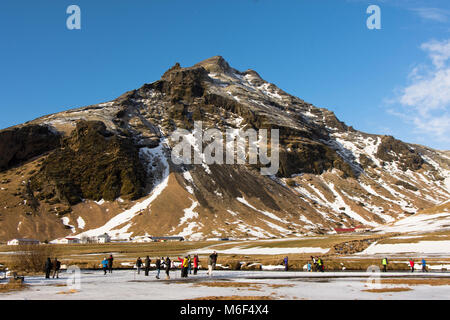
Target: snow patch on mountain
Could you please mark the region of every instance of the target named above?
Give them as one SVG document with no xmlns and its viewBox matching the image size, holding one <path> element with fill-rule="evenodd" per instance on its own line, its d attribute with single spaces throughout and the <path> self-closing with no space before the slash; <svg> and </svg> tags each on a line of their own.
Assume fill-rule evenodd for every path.
<svg viewBox="0 0 450 320">
<path fill-rule="evenodd" d="M 127 232 L 132 223 L 129 223 L 134 217 L 150 206 L 151 204 L 163 191 L 167 187 L 169 178 L 169 165 L 164 152 L 165 147 L 164 146 L 165 142 L 161 142 L 158 146 L 152 149 L 148 148 L 142 148 L 140 152 L 144 154 L 153 161 L 157 161 L 159 165 L 163 167 L 162 176 L 153 189 L 148 197 L 142 201 L 137 203 L 127 210 L 115 216 L 102 226 L 98 228 L 89 230 L 79 234 L 80 238 L 84 236 L 91 237 L 100 235 L 106 233 L 108 234 L 113 238 L 121 239 L 130 237 L 132 233 Z M 126 223 L 128 223 L 123 227 L 117 230 L 116 228 Z M 148 167 L 152 167 L 152 161 Z"/>
<path fill-rule="evenodd" d="M 254 210 L 267 216 L 272 219 L 276 220 L 283 223 L 290 223 L 278 217 L 274 214 L 270 212 L 262 210 L 260 210 L 256 208 L 248 202 L 245 198 L 241 197 L 237 197 L 236 199 L 240 202 Z"/>
</svg>

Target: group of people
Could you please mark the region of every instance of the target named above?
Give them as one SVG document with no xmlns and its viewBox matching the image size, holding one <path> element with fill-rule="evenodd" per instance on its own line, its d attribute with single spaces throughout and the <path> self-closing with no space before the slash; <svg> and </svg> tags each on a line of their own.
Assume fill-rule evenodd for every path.
<svg viewBox="0 0 450 320">
<path fill-rule="evenodd" d="M 53 262 L 52 262 L 50 258 L 48 257 L 45 263 L 44 272 L 45 270 L 45 278 L 49 279 L 52 272 L 53 270 L 53 278 L 59 278 L 59 273 L 61 268 L 61 264 L 59 260 L 56 257 Z"/>
<path fill-rule="evenodd" d="M 102 261 L 101 263 L 103 271 L 105 276 L 108 272 L 111 273 L 112 273 L 113 261 L 114 259 L 112 255 L 111 254 L 109 258 L 107 258 L 105 257 Z"/>
<path fill-rule="evenodd" d="M 310 272 L 314 271 L 315 272 L 324 272 L 325 268 L 323 259 L 317 256 L 313 257 L 314 256 L 311 256 L 311 260 L 307 262 L 307 271 Z"/>
<path fill-rule="evenodd" d="M 160 279 L 160 274 L 161 270 L 165 270 L 166 275 L 166 279 L 170 279 L 170 271 L 172 262 L 170 258 L 168 257 L 165 258 L 163 257 L 156 259 L 155 264 L 157 272 L 156 277 L 158 279 Z M 149 276 L 149 273 L 151 266 L 152 259 L 148 256 L 146 256 L 144 263 L 140 257 L 139 256 L 136 262 L 137 273 L 139 274 L 143 266 L 144 270 L 145 276 Z"/>
<path fill-rule="evenodd" d="M 309 272 L 315 271 L 316 272 L 321 271 L 319 272 L 324 272 L 325 269 L 323 259 L 316 256 L 316 257 L 311 256 L 311 260 L 307 262 L 306 266 L 306 270 Z M 289 271 L 289 263 L 288 256 L 286 256 L 283 260 L 284 269 L 285 271 Z"/>
<path fill-rule="evenodd" d="M 421 261 L 422 267 L 422 272 L 428 272 L 426 265 L 426 261 L 423 257 Z M 409 263 L 411 270 L 411 272 L 414 272 L 415 263 L 413 259 L 411 259 L 410 258 Z"/>
<path fill-rule="evenodd" d="M 179 257 L 177 258 L 180 263 L 181 273 L 181 278 L 187 278 L 191 274 L 197 275 L 199 267 L 199 258 L 196 253 L 192 258 L 190 254 L 184 257 L 185 258 Z M 165 270 L 166 275 L 165 279 L 167 280 L 170 279 L 170 271 L 173 266 L 172 260 L 168 257 L 162 257 L 156 259 L 155 264 L 156 272 L 157 270 L 156 278 L 160 280 L 160 274 L 161 270 Z M 145 276 L 149 275 L 152 260 L 148 255 L 143 262 L 139 256 L 136 262 L 137 272 L 139 275 L 142 268 L 144 266 Z M 208 269 L 207 274 L 211 276 L 217 262 L 217 252 L 214 251 L 208 258 Z"/>
<path fill-rule="evenodd" d="M 197 275 L 198 268 L 199 264 L 198 265 L 199 260 L 198 255 L 193 255 L 195 256 L 191 259 L 191 255 L 189 255 L 182 258 L 178 257 L 178 259 L 181 263 L 181 277 L 183 277 L 187 278 L 188 274 L 192 274 L 192 268 L 194 271 L 194 275 Z"/>
<path fill-rule="evenodd" d="M 387 272 L 388 260 L 386 257 L 382 259 L 382 262 L 383 272 Z M 426 261 L 423 257 L 421 261 L 422 267 L 422 272 L 428 272 L 427 267 Z M 415 269 L 415 263 L 413 259 L 409 259 L 409 265 L 412 273 Z"/>
</svg>

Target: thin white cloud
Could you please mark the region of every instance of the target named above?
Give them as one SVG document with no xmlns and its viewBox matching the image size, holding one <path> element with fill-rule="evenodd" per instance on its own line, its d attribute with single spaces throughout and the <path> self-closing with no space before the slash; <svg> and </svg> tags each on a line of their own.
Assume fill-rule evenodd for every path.
<svg viewBox="0 0 450 320">
<path fill-rule="evenodd" d="M 448 21 L 449 13 L 448 11 L 438 8 L 428 8 L 425 7 L 421 8 L 414 8 L 410 10 L 417 14 L 422 18 L 428 20 L 432 20 L 437 22 L 441 22 L 443 23 Z"/>
<path fill-rule="evenodd" d="M 439 41 L 433 40 L 429 42 L 422 44 L 421 48 L 424 50 L 429 52 L 429 55 L 432 60 L 434 65 L 438 68 L 442 68 L 446 62 L 450 57 L 450 38 L 449 40 Z"/>
<path fill-rule="evenodd" d="M 441 142 L 450 143 L 450 39 L 442 41 L 430 41 L 421 45 L 421 49 L 427 52 L 429 58 L 431 63 L 419 65 L 413 68 L 408 78 L 410 84 L 401 89 L 398 96 L 394 101 L 401 107 L 397 110 L 389 110 L 390 113 L 398 116 L 410 123 L 416 133 L 425 134 L 429 138 Z"/>
</svg>

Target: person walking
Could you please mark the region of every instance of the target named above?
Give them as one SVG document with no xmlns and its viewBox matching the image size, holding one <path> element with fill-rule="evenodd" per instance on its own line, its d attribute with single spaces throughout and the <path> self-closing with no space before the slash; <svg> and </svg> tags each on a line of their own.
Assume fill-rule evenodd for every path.
<svg viewBox="0 0 450 320">
<path fill-rule="evenodd" d="M 284 261 L 283 259 L 284 267 L 285 271 L 288 271 L 289 267 L 288 269 L 288 256 L 285 256 Z"/>
<path fill-rule="evenodd" d="M 415 264 L 413 259 L 410 259 L 409 262 L 411 270 L 411 272 L 414 272 L 414 266 Z"/>
<path fill-rule="evenodd" d="M 163 258 L 159 259 L 158 257 L 155 263 L 157 272 L 156 278 L 159 279 L 160 279 L 161 262 L 162 260 L 163 262 Z"/>
<path fill-rule="evenodd" d="M 59 273 L 61 266 L 60 260 L 59 262 L 57 258 L 55 258 L 53 265 L 54 272 L 53 273 L 53 277 L 54 279 L 56 275 L 56 278 L 59 278 Z"/>
<path fill-rule="evenodd" d="M 187 272 L 188 274 L 192 274 L 192 261 L 190 255 L 188 255 L 188 267 Z"/>
<path fill-rule="evenodd" d="M 314 272 L 318 271 L 317 258 L 318 257 L 315 257 L 311 256 L 311 257 L 313 264 L 313 271 L 316 271 Z"/>
<path fill-rule="evenodd" d="M 196 255 L 198 254 L 194 255 L 193 261 L 194 275 L 197 275 L 198 267 L 198 255 Z"/>
<path fill-rule="evenodd" d="M 212 276 L 212 273 L 216 265 L 217 261 L 217 254 L 215 250 L 209 257 L 208 260 L 208 270 L 207 274 L 210 276 Z"/>
<path fill-rule="evenodd" d="M 318 258 L 317 261 L 318 269 L 320 272 L 324 272 L 324 264 L 322 258 Z"/>
<path fill-rule="evenodd" d="M 139 256 L 136 262 L 137 272 L 138 276 L 140 273 L 141 268 L 143 264 L 143 263 L 140 257 Z"/>
<path fill-rule="evenodd" d="M 179 257 L 178 258 L 178 259 L 181 263 L 181 276 L 182 278 L 187 277 L 188 273 L 189 259 L 187 255 L 184 259 Z"/>
<path fill-rule="evenodd" d="M 307 265 L 307 272 L 311 272 L 312 271 L 312 267 L 311 262 L 308 262 Z"/>
<path fill-rule="evenodd" d="M 45 268 L 44 266 L 45 274 L 45 278 L 48 279 L 50 278 L 50 274 L 53 267 L 52 264 L 51 259 L 48 257 L 45 263 Z"/>
<path fill-rule="evenodd" d="M 422 264 L 422 272 L 428 272 L 427 268 L 426 267 L 426 261 L 423 257 L 421 262 Z"/>
<path fill-rule="evenodd" d="M 164 279 L 169 280 L 170 278 L 170 274 L 169 276 L 171 265 L 171 261 L 169 257 L 166 257 L 165 264 L 165 268 L 166 278 Z"/>
<path fill-rule="evenodd" d="M 386 257 L 382 259 L 383 272 L 387 272 L 388 259 Z"/>
<path fill-rule="evenodd" d="M 113 259 L 112 253 L 108 259 L 108 267 L 109 273 L 112 273 L 113 263 L 114 257 Z"/>
<path fill-rule="evenodd" d="M 105 275 L 107 274 L 108 264 L 108 260 L 106 257 L 102 260 L 101 264 L 104 272 L 104 276 Z"/>
<path fill-rule="evenodd" d="M 148 276 L 149 274 L 150 267 L 151 263 L 151 260 L 148 255 L 145 260 L 145 276 Z"/>
</svg>

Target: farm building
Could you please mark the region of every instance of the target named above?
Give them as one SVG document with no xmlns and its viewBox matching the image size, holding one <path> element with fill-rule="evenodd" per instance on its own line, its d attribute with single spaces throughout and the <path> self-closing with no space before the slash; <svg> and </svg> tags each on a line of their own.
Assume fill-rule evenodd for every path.
<svg viewBox="0 0 450 320">
<path fill-rule="evenodd" d="M 40 241 L 35 239 L 31 239 L 22 238 L 18 239 L 13 239 L 7 242 L 7 245 L 25 245 L 36 244 L 40 244 Z"/>
<path fill-rule="evenodd" d="M 54 240 L 49 243 L 53 244 L 77 244 L 81 242 L 79 238 L 71 237 L 65 237 L 67 238 L 62 238 Z"/>
<path fill-rule="evenodd" d="M 110 236 L 106 233 L 104 233 L 104 234 L 97 237 L 97 242 L 100 243 L 107 243 L 111 242 L 111 240 Z"/>
</svg>

